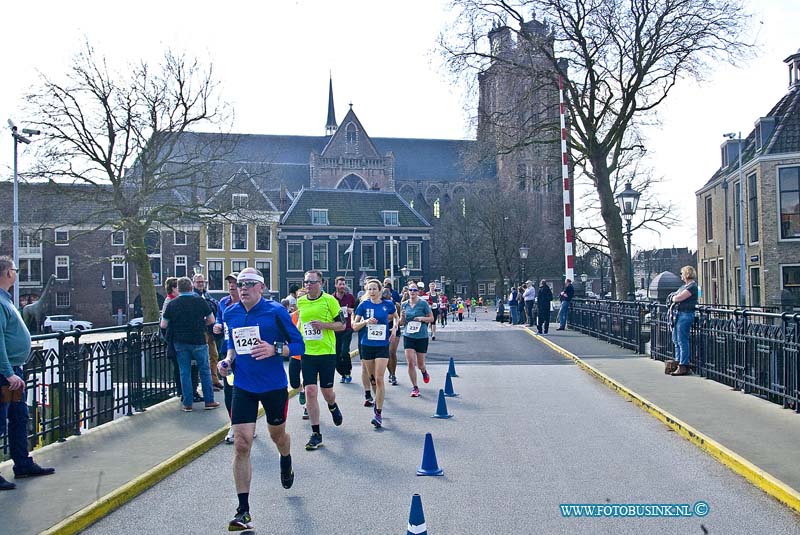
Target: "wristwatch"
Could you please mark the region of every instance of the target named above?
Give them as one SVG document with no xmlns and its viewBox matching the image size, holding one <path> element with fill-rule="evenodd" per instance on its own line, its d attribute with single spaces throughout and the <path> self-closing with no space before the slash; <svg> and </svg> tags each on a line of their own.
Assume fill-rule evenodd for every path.
<svg viewBox="0 0 800 535">
<path fill-rule="evenodd" d="M 275 354 L 281 356 L 282 356 L 283 349 L 284 345 L 284 342 L 280 341 L 276 341 L 272 343 L 275 349 Z"/>
</svg>

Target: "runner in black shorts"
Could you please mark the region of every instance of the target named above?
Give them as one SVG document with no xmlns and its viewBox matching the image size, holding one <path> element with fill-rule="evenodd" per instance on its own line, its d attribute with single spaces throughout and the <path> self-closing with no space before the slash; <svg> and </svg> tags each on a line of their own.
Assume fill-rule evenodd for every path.
<svg viewBox="0 0 800 535">
<path fill-rule="evenodd" d="M 417 367 L 420 371 L 425 384 L 429 383 L 430 379 L 425 362 L 425 358 L 428 347 L 428 339 L 427 328 L 433 321 L 433 313 L 428 303 L 418 297 L 418 286 L 412 281 L 409 285 L 410 299 L 401 305 L 401 323 L 405 326 L 403 339 L 406 359 L 408 366 L 408 372 L 412 385 L 411 397 L 419 397 L 420 393 L 417 383 Z"/>
<path fill-rule="evenodd" d="M 374 279 L 367 281 L 366 288 L 369 297 L 358 305 L 352 324 L 355 331 L 359 332 L 359 339 L 361 343 L 361 356 L 362 364 L 367 371 L 370 382 L 375 391 L 375 399 L 374 416 L 371 423 L 377 428 L 382 428 L 382 414 L 385 392 L 384 377 L 389 356 L 390 339 L 396 337 L 396 327 L 388 326 L 392 321 L 395 326 L 399 321 L 394 303 L 391 299 L 387 300 L 382 298 L 380 281 Z"/>
<path fill-rule="evenodd" d="M 287 379 L 282 357 L 304 352 L 305 347 L 300 332 L 293 324 L 288 312 L 279 304 L 265 299 L 260 295 L 266 288 L 262 274 L 253 268 L 246 268 L 236 277 L 241 301 L 224 310 L 223 321 L 229 335 L 227 357 L 218 363 L 218 372 L 226 377 L 235 364 L 231 419 L 234 435 L 234 458 L 233 467 L 236 490 L 239 503 L 236 514 L 229 524 L 229 531 L 252 530 L 253 525 L 249 510 L 249 494 L 252 472 L 250 456 L 259 403 L 264 407 L 270 436 L 280 454 L 280 477 L 283 488 L 290 489 L 294 480 L 290 450 L 290 437 L 285 428 L 286 413 L 288 404 Z"/>
</svg>

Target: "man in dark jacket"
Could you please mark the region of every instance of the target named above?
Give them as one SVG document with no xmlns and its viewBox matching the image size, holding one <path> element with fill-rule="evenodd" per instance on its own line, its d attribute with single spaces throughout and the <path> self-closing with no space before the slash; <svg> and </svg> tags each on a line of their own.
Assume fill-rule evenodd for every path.
<svg viewBox="0 0 800 535">
<path fill-rule="evenodd" d="M 559 328 L 556 330 L 565 330 L 570 304 L 574 296 L 574 288 L 570 279 L 565 279 L 565 286 L 563 290 L 560 294 L 560 298 L 561 302 L 559 314 Z"/>
<path fill-rule="evenodd" d="M 542 279 L 537 295 L 537 334 L 548 334 L 549 328 L 551 302 L 553 299 L 553 295 L 551 290 L 546 281 Z"/>
</svg>

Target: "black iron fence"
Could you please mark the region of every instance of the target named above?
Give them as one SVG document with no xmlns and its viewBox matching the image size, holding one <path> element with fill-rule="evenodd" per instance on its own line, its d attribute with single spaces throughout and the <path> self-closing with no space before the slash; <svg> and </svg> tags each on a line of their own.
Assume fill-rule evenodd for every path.
<svg viewBox="0 0 800 535">
<path fill-rule="evenodd" d="M 26 377 L 26 398 L 30 413 L 29 430 L 29 444 L 31 449 L 76 435 L 119 417 L 133 414 L 170 397 L 175 389 L 171 362 L 166 358 L 166 347 L 156 322 L 83 331 L 61 332 L 34 336 L 30 357 L 24 368 Z M 7 437 L 3 436 L 1 442 L 3 458 L 8 455 Z"/>
<path fill-rule="evenodd" d="M 697 308 L 695 320 L 690 332 L 690 365 L 695 373 L 746 393 L 753 394 L 800 413 L 800 314 L 783 314 L 746 310 L 733 310 L 701 306 Z M 667 306 L 651 303 L 592 301 L 574 299 L 570 314 L 571 328 L 644 354 L 645 344 L 649 341 L 651 358 L 662 361 L 673 358 L 672 323 Z"/>
</svg>

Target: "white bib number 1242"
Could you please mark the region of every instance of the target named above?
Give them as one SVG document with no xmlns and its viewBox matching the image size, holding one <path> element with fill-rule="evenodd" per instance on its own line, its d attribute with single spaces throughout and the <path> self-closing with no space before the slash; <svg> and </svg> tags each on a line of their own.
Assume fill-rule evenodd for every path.
<svg viewBox="0 0 800 535">
<path fill-rule="evenodd" d="M 232 334 L 236 353 L 243 355 L 246 354 L 251 354 L 253 346 L 257 344 L 260 340 L 259 326 L 249 326 L 232 329 Z"/>
<path fill-rule="evenodd" d="M 313 327 L 311 323 L 303 323 L 303 335 L 304 339 L 309 340 L 322 340 L 323 338 L 322 331 Z"/>
</svg>

